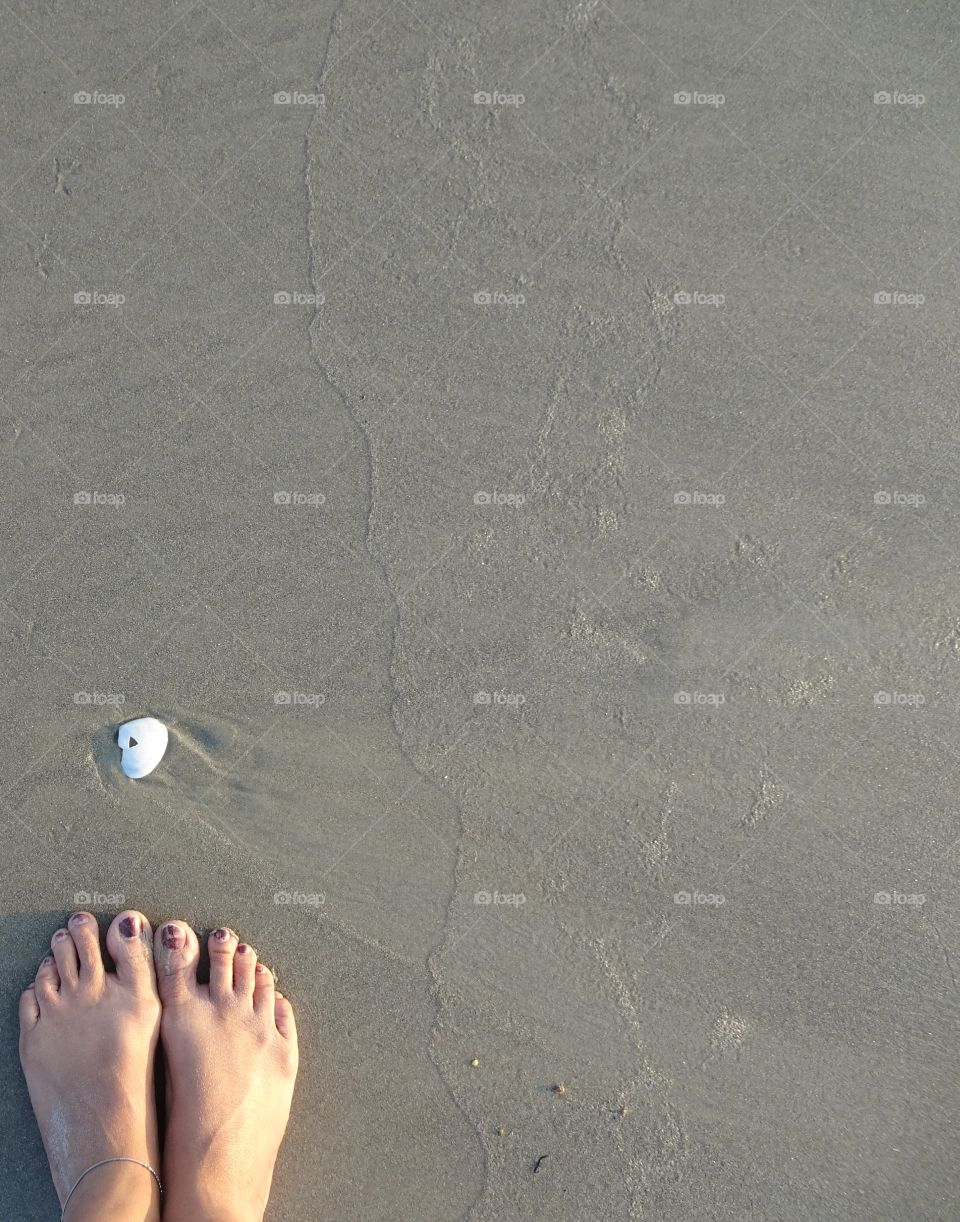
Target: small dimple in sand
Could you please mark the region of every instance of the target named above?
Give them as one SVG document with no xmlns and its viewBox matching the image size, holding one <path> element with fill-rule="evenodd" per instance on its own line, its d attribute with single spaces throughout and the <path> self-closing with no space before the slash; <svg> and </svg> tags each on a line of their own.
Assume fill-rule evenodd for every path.
<svg viewBox="0 0 960 1222">
<path fill-rule="evenodd" d="M 639 645 L 593 622 L 587 615 L 579 605 L 574 611 L 569 631 L 570 638 L 577 641 L 587 642 L 603 652 L 623 652 L 635 662 L 642 665 L 647 662 L 647 656 Z"/>
<path fill-rule="evenodd" d="M 662 580 L 660 573 L 654 570 L 641 566 L 635 569 L 631 568 L 629 575 L 635 587 L 657 590 L 661 588 Z"/>
<path fill-rule="evenodd" d="M 647 874 L 658 882 L 662 882 L 665 868 L 669 860 L 671 849 L 667 834 L 667 823 L 673 814 L 672 803 L 678 792 L 678 787 L 675 782 L 670 782 L 665 791 L 659 815 L 659 830 L 653 838 L 642 842 L 640 846 L 641 861 Z"/>
<path fill-rule="evenodd" d="M 650 295 L 651 305 L 655 314 L 661 318 L 665 317 L 672 313 L 675 307 L 671 296 L 658 289 Z"/>
<path fill-rule="evenodd" d="M 809 707 L 826 698 L 835 685 L 836 680 L 834 675 L 829 673 L 822 673 L 817 675 L 812 679 L 798 678 L 792 681 L 787 692 L 787 703 L 794 705 L 803 705 Z"/>
<path fill-rule="evenodd" d="M 737 537 L 735 546 L 736 556 L 738 560 L 759 568 L 766 568 L 770 561 L 779 552 L 779 547 L 770 547 L 764 541 L 747 536 Z"/>
<path fill-rule="evenodd" d="M 700 1067 L 703 1068 L 712 1061 L 732 1057 L 738 1057 L 748 1028 L 746 1020 L 724 1008 L 715 1018 L 710 1037 L 710 1051 Z"/>
<path fill-rule="evenodd" d="M 601 0 L 581 0 L 569 10 L 568 20 L 570 24 L 576 28 L 583 30 L 587 29 L 593 20 Z"/>
<path fill-rule="evenodd" d="M 598 510 L 597 523 L 597 535 L 602 536 L 619 530 L 619 519 L 616 513 L 610 510 L 602 508 Z"/>
<path fill-rule="evenodd" d="M 749 829 L 755 828 L 765 820 L 771 811 L 779 805 L 782 799 L 782 793 L 779 787 L 766 771 L 762 771 L 757 796 L 749 811 L 742 815 L 740 821 L 741 827 Z"/>
<path fill-rule="evenodd" d="M 960 619 L 951 619 L 946 627 L 938 633 L 933 645 L 935 653 L 941 651 L 954 657 L 960 657 Z"/>
</svg>

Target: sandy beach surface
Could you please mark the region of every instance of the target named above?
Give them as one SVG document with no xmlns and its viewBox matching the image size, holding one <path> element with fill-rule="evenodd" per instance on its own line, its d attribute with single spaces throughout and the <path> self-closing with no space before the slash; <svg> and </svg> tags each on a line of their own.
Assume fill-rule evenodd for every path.
<svg viewBox="0 0 960 1222">
<path fill-rule="evenodd" d="M 957 1219 L 959 950 L 956 688 L 960 665 L 958 386 L 958 13 L 946 2 L 528 0 L 490 7 L 428 0 L 215 0 L 74 6 L 9 0 L 0 11 L 0 638 L 0 969 L 2 1218 L 39 1222 L 57 1211 L 17 1063 L 15 1002 L 57 925 L 75 906 L 234 926 L 257 947 L 298 1009 L 304 1065 L 268 1217 L 279 1221 Z M 133 783 L 119 773 L 116 726 L 146 712 L 170 725 L 170 750 L 155 774 Z"/>
</svg>

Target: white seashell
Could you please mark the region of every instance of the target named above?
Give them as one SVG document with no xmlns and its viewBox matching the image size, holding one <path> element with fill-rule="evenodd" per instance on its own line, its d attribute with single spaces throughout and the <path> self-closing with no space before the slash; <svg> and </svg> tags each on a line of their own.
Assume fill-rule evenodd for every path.
<svg viewBox="0 0 960 1222">
<path fill-rule="evenodd" d="M 164 724 L 155 718 L 149 716 L 136 719 L 123 724 L 118 731 L 118 743 L 122 751 L 121 768 L 126 776 L 132 778 L 141 778 L 153 771 L 162 759 L 168 744 L 168 731 Z"/>
</svg>

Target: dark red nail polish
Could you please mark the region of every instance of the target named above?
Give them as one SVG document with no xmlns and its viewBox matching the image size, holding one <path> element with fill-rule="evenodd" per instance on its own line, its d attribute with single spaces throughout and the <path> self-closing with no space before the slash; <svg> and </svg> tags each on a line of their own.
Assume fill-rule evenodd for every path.
<svg viewBox="0 0 960 1222">
<path fill-rule="evenodd" d="M 245 954 L 249 952 L 250 948 L 247 944 L 240 944 L 237 949 L 237 953 L 241 954 Z"/>
<path fill-rule="evenodd" d="M 228 940 L 230 934 L 228 930 L 224 928 L 218 928 L 214 934 L 214 938 L 218 941 L 223 941 Z"/>
<path fill-rule="evenodd" d="M 185 943 L 185 936 L 183 930 L 179 927 L 173 924 L 164 926 L 161 935 L 162 942 L 165 948 L 170 949 L 181 949 Z"/>
<path fill-rule="evenodd" d="M 69 919 L 69 924 L 81 924 L 85 922 L 87 918 L 85 913 L 79 912 L 81 913 L 74 913 Z"/>
<path fill-rule="evenodd" d="M 140 921 L 138 917 L 132 916 L 123 917 L 118 925 L 122 936 L 129 939 L 136 938 L 140 932 Z"/>
</svg>

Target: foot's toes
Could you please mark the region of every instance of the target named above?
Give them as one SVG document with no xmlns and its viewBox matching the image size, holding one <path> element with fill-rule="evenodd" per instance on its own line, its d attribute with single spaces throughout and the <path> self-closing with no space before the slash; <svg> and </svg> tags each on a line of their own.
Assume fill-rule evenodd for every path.
<svg viewBox="0 0 960 1222">
<path fill-rule="evenodd" d="M 62 986 L 69 988 L 76 986 L 79 980 L 79 960 L 76 947 L 68 929 L 58 929 L 51 938 L 51 946 Z"/>
<path fill-rule="evenodd" d="M 154 954 L 157 976 L 157 985 L 161 1001 L 165 1004 L 175 1004 L 195 996 L 197 991 L 196 969 L 199 956 L 199 945 L 193 929 L 183 921 L 175 920 L 163 924 L 154 936 Z"/>
<path fill-rule="evenodd" d="M 48 955 L 40 962 L 35 981 L 35 991 L 42 1010 L 43 1006 L 55 1002 L 59 996 L 60 984 L 60 975 L 53 955 Z"/>
<path fill-rule="evenodd" d="M 143 914 L 134 910 L 125 910 L 116 916 L 108 929 L 106 937 L 108 949 L 116 965 L 117 977 L 120 983 L 137 992 L 154 995 L 156 991 L 156 974 L 153 955 L 153 932 L 149 922 Z"/>
<path fill-rule="evenodd" d="M 233 995 L 234 979 L 234 956 L 238 942 L 237 935 L 230 929 L 222 927 L 213 932 L 208 939 L 208 948 L 210 963 L 210 994 L 216 1000 L 223 1000 Z"/>
<path fill-rule="evenodd" d="M 73 914 L 68 923 L 70 934 L 75 947 L 79 963 L 79 977 L 82 984 L 96 985 L 102 982 L 104 970 L 99 941 L 99 927 L 96 919 L 91 913 L 82 911 Z"/>
<path fill-rule="evenodd" d="M 297 1037 L 295 1020 L 291 1004 L 280 992 L 275 993 L 274 1010 L 276 1026 L 281 1035 L 295 1045 Z"/>
<path fill-rule="evenodd" d="M 252 998 L 254 986 L 257 956 L 255 951 L 249 944 L 239 943 L 233 962 L 234 986 L 234 995 L 239 997 Z"/>
<path fill-rule="evenodd" d="M 35 985 L 31 984 L 21 994 L 19 1004 L 19 1017 L 21 1032 L 26 1031 L 32 1028 L 40 1018 L 40 1008 L 37 999 Z"/>
<path fill-rule="evenodd" d="M 275 994 L 275 980 L 272 972 L 265 964 L 258 962 L 255 966 L 253 1000 L 255 1010 L 269 1013 L 274 1010 Z"/>
</svg>

